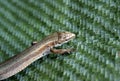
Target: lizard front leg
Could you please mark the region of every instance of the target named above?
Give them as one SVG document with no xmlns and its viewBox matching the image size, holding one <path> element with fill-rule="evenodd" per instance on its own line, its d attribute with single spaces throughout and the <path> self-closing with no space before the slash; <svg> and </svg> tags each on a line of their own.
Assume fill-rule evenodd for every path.
<svg viewBox="0 0 120 81">
<path fill-rule="evenodd" d="M 73 51 L 73 49 L 58 49 L 52 48 L 49 50 L 53 53 L 58 54 L 62 54 L 69 53 Z"/>
</svg>

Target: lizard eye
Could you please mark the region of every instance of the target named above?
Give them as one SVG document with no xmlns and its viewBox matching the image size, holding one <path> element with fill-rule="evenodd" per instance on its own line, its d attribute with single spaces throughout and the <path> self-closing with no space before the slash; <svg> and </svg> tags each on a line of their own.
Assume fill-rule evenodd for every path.
<svg viewBox="0 0 120 81">
<path fill-rule="evenodd" d="M 67 39 L 64 41 L 69 41 Z"/>
</svg>

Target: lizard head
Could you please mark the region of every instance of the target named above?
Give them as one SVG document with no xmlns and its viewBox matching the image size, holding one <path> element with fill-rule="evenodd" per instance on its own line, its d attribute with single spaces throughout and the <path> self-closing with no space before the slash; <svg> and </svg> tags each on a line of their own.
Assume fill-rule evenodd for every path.
<svg viewBox="0 0 120 81">
<path fill-rule="evenodd" d="M 63 32 L 58 32 L 58 42 L 57 40 L 58 45 L 60 45 L 69 41 L 74 38 L 75 38 L 75 34 L 70 32 L 65 32 L 67 31 Z"/>
</svg>

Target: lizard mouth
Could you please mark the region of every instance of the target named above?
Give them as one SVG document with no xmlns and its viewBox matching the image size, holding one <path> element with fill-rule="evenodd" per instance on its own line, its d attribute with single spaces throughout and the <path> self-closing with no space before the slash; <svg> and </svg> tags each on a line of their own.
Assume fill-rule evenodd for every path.
<svg viewBox="0 0 120 81">
<path fill-rule="evenodd" d="M 60 39 L 61 43 L 67 42 L 73 39 L 74 37 L 75 39 L 75 34 L 70 32 L 62 32 L 60 35 Z"/>
<path fill-rule="evenodd" d="M 58 32 L 58 39 L 56 47 L 59 46 L 63 45 L 62 44 L 66 43 L 75 38 L 75 34 L 70 32 Z"/>
</svg>

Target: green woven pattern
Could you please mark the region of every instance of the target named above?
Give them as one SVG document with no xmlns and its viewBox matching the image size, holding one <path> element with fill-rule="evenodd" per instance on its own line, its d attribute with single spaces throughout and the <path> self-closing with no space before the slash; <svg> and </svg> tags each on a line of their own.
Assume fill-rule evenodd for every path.
<svg viewBox="0 0 120 81">
<path fill-rule="evenodd" d="M 76 48 L 76 51 L 68 55 L 56 55 L 52 54 L 40 59 L 33 63 L 23 71 L 8 79 L 5 81 L 120 81 L 119 76 L 120 78 L 120 58 L 118 53 L 120 50 L 120 24 L 119 26 L 120 20 L 120 11 L 119 7 L 120 5 L 119 0 L 0 0 L 0 62 L 1 62 L 21 52 L 25 49 L 30 46 L 31 42 L 35 40 L 41 40 L 46 36 L 54 32 L 59 31 L 68 31 L 72 32 L 76 34 L 76 38 L 72 41 L 62 46 L 62 48 Z"/>
</svg>

